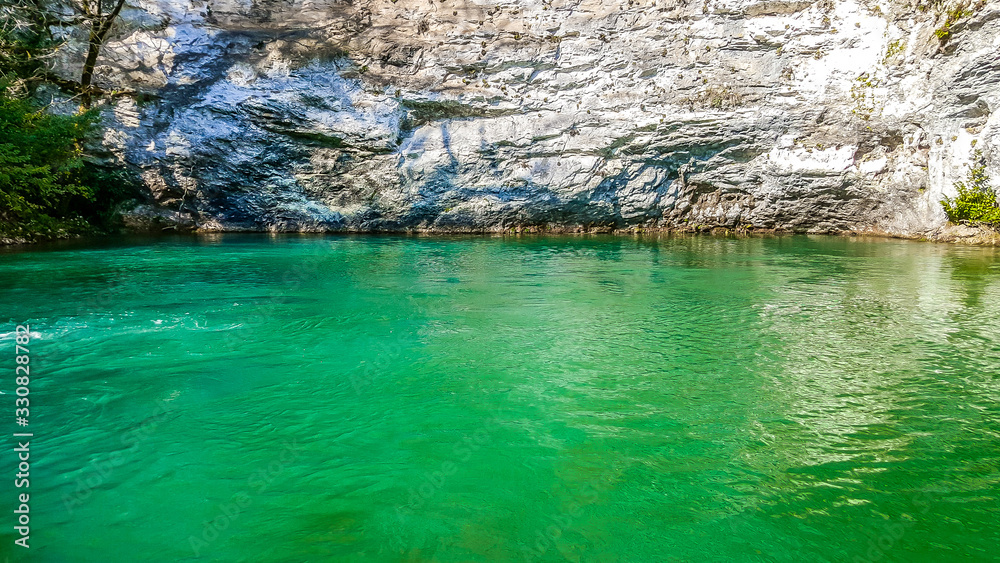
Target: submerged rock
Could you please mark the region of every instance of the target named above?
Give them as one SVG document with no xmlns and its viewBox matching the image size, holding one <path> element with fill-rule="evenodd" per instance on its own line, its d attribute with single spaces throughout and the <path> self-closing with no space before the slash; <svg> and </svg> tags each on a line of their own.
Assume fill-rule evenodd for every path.
<svg viewBox="0 0 1000 563">
<path fill-rule="evenodd" d="M 750 228 L 821 232 L 855 231 L 931 237 L 947 222 L 938 201 L 963 177 L 974 146 L 996 159 L 1000 136 L 995 110 L 1000 100 L 1000 2 L 973 2 L 942 39 L 935 32 L 950 21 L 943 8 L 906 0 L 785 1 L 771 0 L 641 1 L 556 0 L 533 3 L 483 1 L 201 0 L 135 0 L 98 63 L 99 85 L 150 93 L 153 102 L 120 101 L 108 110 L 107 149 L 142 172 L 150 200 L 131 213 L 134 225 L 169 223 L 209 230 L 345 231 L 495 231 L 511 229 Z M 82 32 L 62 50 L 58 71 L 73 77 L 82 61 Z"/>
</svg>

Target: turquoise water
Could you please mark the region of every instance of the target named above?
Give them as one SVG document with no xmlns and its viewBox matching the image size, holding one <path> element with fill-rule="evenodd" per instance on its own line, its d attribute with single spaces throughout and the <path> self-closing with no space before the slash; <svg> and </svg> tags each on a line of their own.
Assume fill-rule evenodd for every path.
<svg viewBox="0 0 1000 563">
<path fill-rule="evenodd" d="M 0 254 L 2 356 L 13 374 L 15 325 L 31 323 L 31 488 L 15 489 L 13 378 L 0 378 L 0 430 L 8 436 L 0 459 L 0 555 L 15 561 L 855 561 L 986 561 L 1000 555 L 1000 255 L 995 250 L 898 241 L 811 237 L 751 238 L 510 238 L 280 237 L 236 235 L 41 248 Z M 13 546 L 16 492 L 31 492 L 30 549 Z"/>
</svg>

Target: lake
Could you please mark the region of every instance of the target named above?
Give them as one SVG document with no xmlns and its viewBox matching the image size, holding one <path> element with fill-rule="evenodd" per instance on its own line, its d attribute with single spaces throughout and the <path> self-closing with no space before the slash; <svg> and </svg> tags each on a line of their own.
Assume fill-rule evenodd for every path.
<svg viewBox="0 0 1000 563">
<path fill-rule="evenodd" d="M 728 561 L 985 561 L 1000 554 L 1000 253 L 992 249 L 891 240 L 806 236 L 768 237 L 509 237 L 279 236 L 234 234 L 40 246 L 0 253 L 4 364 L 0 417 L 5 432 L 32 432 L 30 488 L 15 489 L 15 438 L 9 436 L 0 456 L 0 553 L 18 561 Z M 14 424 L 15 327 L 30 323 L 30 422 L 27 430 Z M 30 551 L 13 545 L 16 495 L 30 492 Z"/>
</svg>

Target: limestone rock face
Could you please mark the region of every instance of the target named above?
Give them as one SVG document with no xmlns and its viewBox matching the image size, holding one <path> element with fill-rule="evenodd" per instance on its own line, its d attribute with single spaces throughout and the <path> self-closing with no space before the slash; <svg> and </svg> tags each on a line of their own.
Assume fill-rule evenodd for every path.
<svg viewBox="0 0 1000 563">
<path fill-rule="evenodd" d="M 107 108 L 107 150 L 142 171 L 150 198 L 132 213 L 210 230 L 371 231 L 399 230 L 496 231 L 511 229 L 697 228 L 715 226 L 822 232 L 853 231 L 919 236 L 939 230 L 946 221 L 939 202 L 966 173 L 974 149 L 984 150 L 994 178 L 1000 178 L 1000 0 L 973 2 L 949 17 L 950 4 L 923 0 L 663 0 L 651 1 L 545 0 L 538 2 L 443 0 L 132 0 L 98 61 L 98 86 L 149 93 L 147 102 L 124 97 Z M 61 51 L 57 71 L 75 77 L 83 58 L 83 29 Z"/>
</svg>

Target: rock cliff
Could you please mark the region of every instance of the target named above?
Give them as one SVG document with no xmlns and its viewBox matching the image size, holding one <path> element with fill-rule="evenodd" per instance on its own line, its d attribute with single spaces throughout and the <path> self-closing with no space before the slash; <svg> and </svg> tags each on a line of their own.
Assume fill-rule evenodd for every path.
<svg viewBox="0 0 1000 563">
<path fill-rule="evenodd" d="M 348 231 L 683 228 L 725 227 L 824 232 L 860 231 L 921 237 L 946 223 L 938 201 L 963 177 L 975 147 L 1000 164 L 1000 3 L 929 0 L 652 0 L 634 1 L 558 0 L 534 2 L 432 0 L 131 0 L 98 62 L 96 85 L 142 92 L 105 108 L 108 152 L 141 171 L 150 199 L 129 213 L 134 225 L 154 221 L 209 230 Z M 56 70 L 77 77 L 83 58 L 85 30 L 71 30 Z"/>
</svg>

